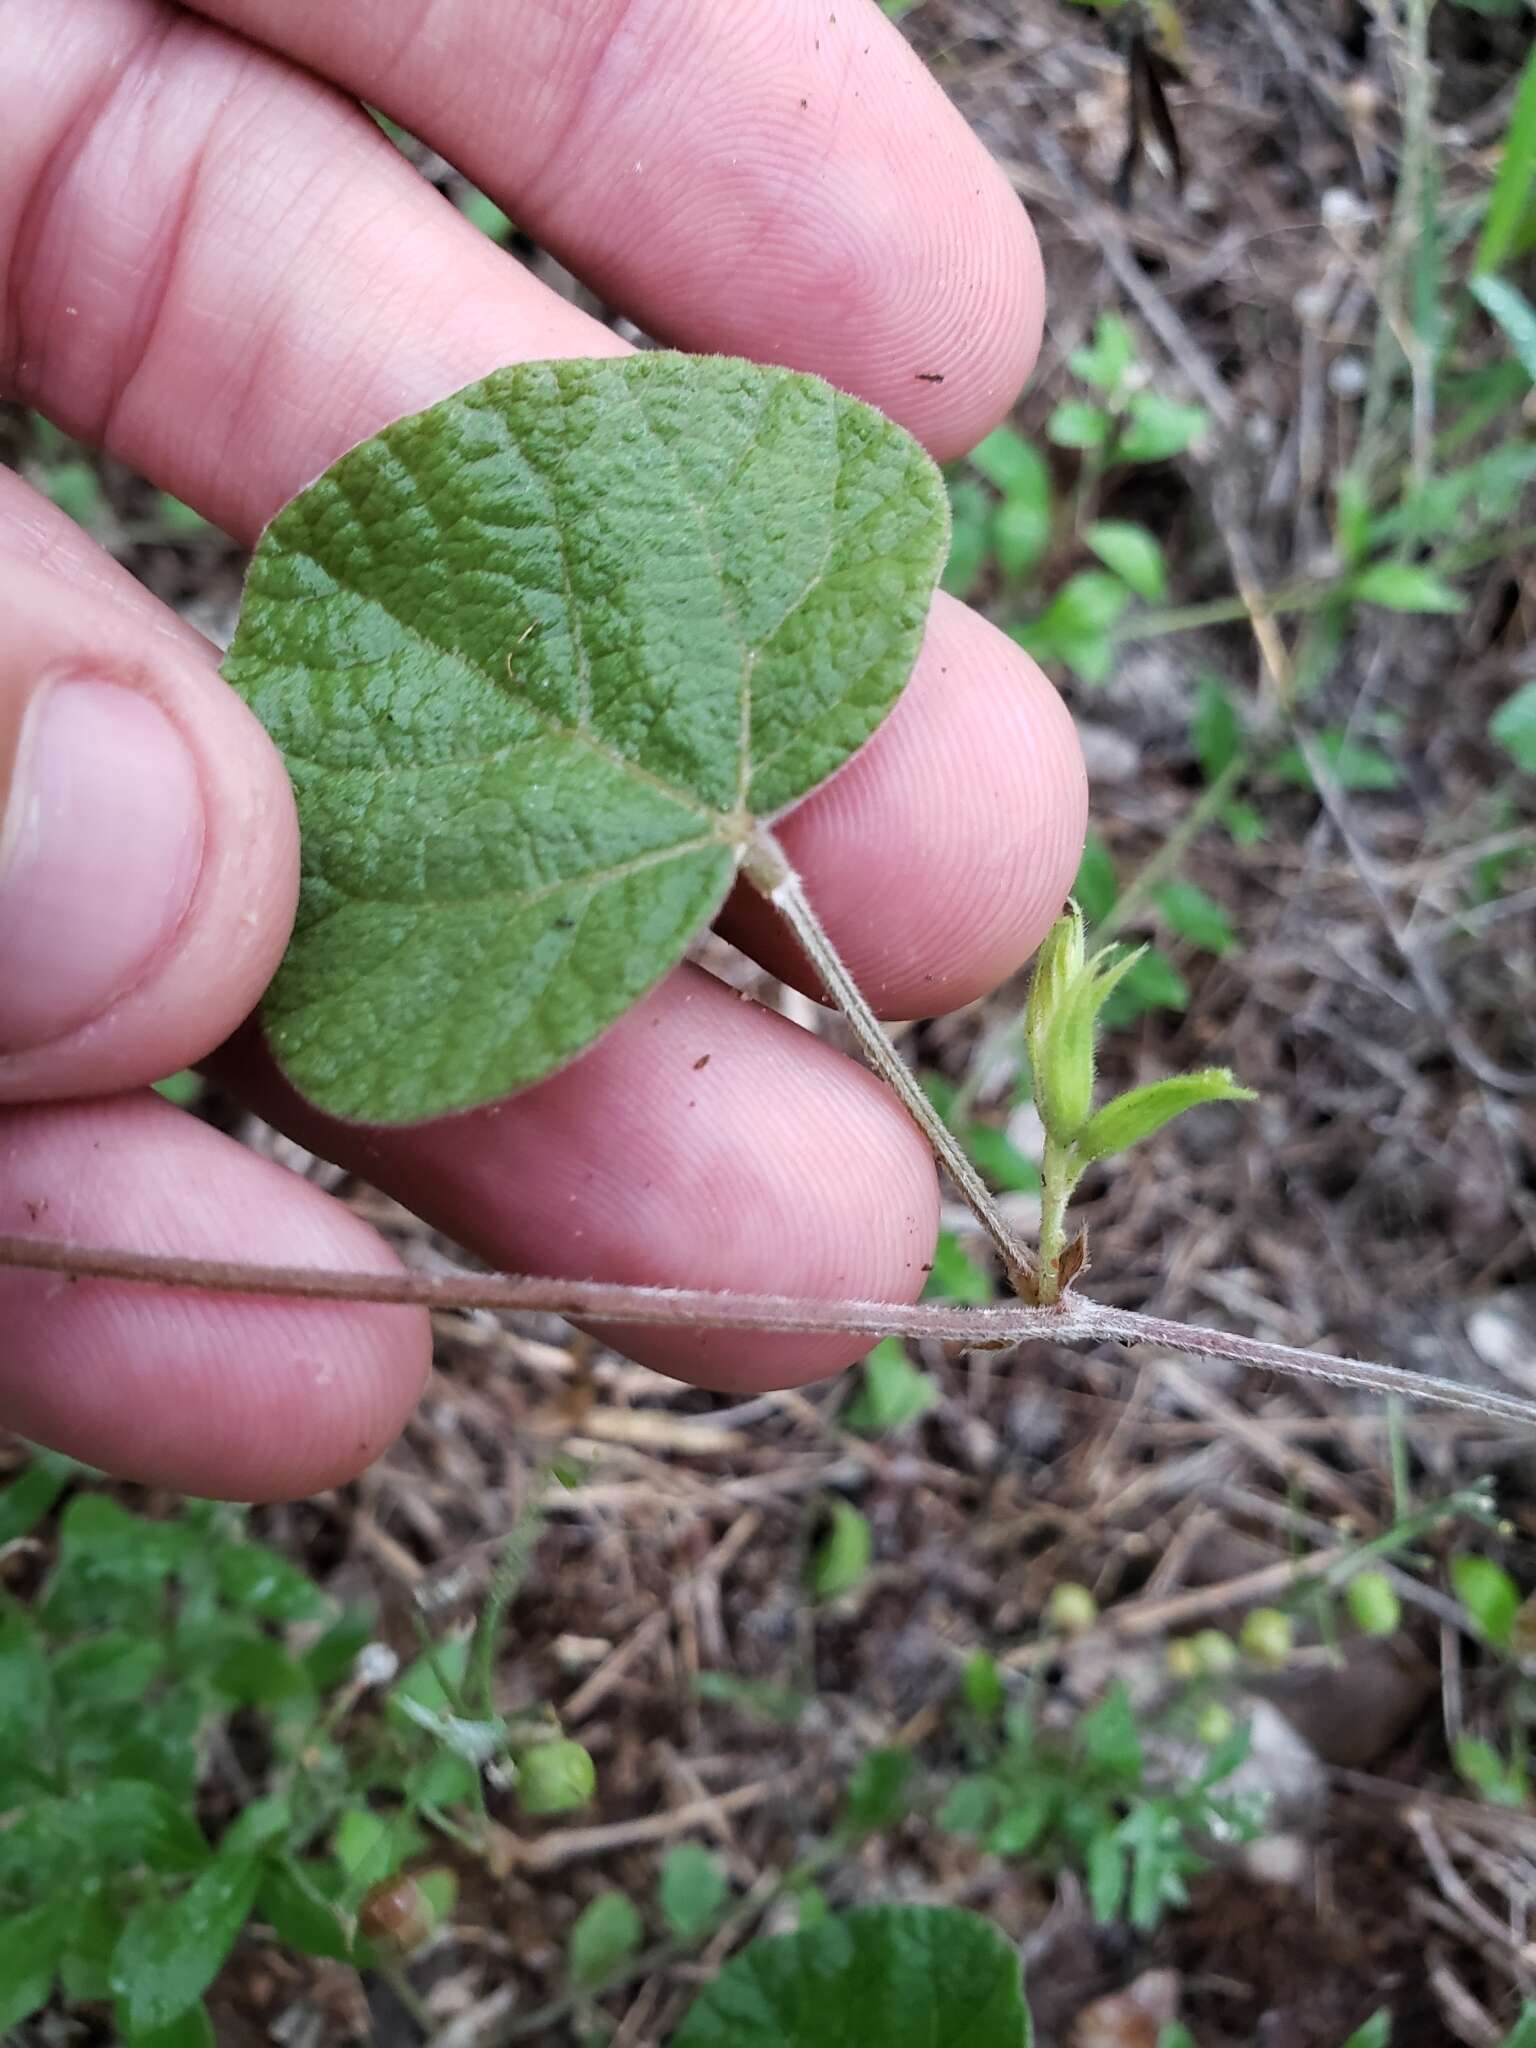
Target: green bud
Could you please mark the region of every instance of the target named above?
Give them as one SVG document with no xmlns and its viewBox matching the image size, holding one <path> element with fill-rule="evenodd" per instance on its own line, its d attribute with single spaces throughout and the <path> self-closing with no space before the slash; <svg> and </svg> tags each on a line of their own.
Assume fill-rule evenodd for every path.
<svg viewBox="0 0 1536 2048">
<path fill-rule="evenodd" d="M 1217 1701 L 1211 1701 L 1202 1708 L 1196 1720 L 1195 1727 L 1196 1736 L 1202 1744 L 1214 1748 L 1227 1741 L 1233 1733 L 1236 1725 L 1233 1714 L 1226 1706 Z"/>
<path fill-rule="evenodd" d="M 1125 1092 L 1096 1112 L 1076 1142 L 1084 1162 L 1102 1159 L 1142 1141 L 1188 1109 L 1208 1102 L 1256 1100 L 1254 1092 L 1237 1084 L 1229 1069 L 1214 1068 L 1170 1078 Z"/>
<path fill-rule="evenodd" d="M 1097 1602 L 1088 1587 L 1072 1582 L 1063 1582 L 1054 1586 L 1047 1605 L 1046 1621 L 1053 1630 L 1070 1635 L 1080 1634 L 1091 1628 L 1098 1619 Z"/>
<path fill-rule="evenodd" d="M 1294 1630 L 1291 1618 L 1280 1610 L 1268 1606 L 1251 1610 L 1244 1619 L 1239 1638 L 1241 1649 L 1252 1661 L 1278 1669 L 1287 1662 L 1294 1646 Z"/>
<path fill-rule="evenodd" d="M 520 1809 L 528 1816 L 550 1816 L 570 1811 L 588 1802 L 596 1788 L 596 1774 L 592 1757 L 580 1743 L 565 1737 L 534 1745 L 517 1756 L 516 1794 Z"/>
<path fill-rule="evenodd" d="M 1398 1631 L 1402 1617 L 1401 1603 L 1386 1574 L 1379 1570 L 1367 1570 L 1356 1575 L 1347 1585 L 1345 1599 L 1352 1618 L 1361 1632 L 1374 1637 L 1389 1637 Z"/>
<path fill-rule="evenodd" d="M 1239 1651 L 1228 1635 L 1213 1627 L 1196 1632 L 1190 1645 L 1195 1657 L 1197 1671 L 1201 1676 L 1216 1677 L 1232 1672 L 1239 1660 Z"/>
<path fill-rule="evenodd" d="M 1182 1682 L 1187 1682 L 1201 1675 L 1201 1665 L 1198 1652 L 1193 1641 L 1187 1638 L 1175 1638 L 1167 1644 L 1165 1652 L 1165 1666 L 1170 1677 Z"/>
<path fill-rule="evenodd" d="M 1084 957 L 1084 929 L 1082 915 L 1075 901 L 1070 900 L 1062 916 L 1056 920 L 1039 948 L 1025 1010 L 1025 1035 L 1032 1066 L 1038 1072 L 1043 1062 L 1046 1029 L 1066 990 L 1082 968 Z"/>
<path fill-rule="evenodd" d="M 1065 988 L 1046 1022 L 1041 1049 L 1033 1069 L 1035 1099 L 1048 1136 L 1059 1143 L 1070 1144 L 1088 1119 L 1092 1107 L 1096 1005 L 1094 976 L 1091 967 L 1084 967 Z"/>
</svg>

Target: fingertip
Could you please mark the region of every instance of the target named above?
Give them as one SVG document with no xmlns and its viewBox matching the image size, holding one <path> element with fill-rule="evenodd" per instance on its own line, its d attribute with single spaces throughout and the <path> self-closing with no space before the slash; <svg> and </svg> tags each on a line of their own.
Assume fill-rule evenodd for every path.
<svg viewBox="0 0 1536 2048">
<path fill-rule="evenodd" d="M 0 1358 L 0 1405 L 9 1428 L 123 1477 L 215 1497 L 268 1500 L 303 1496 L 349 1479 L 379 1456 L 398 1432 L 420 1394 L 430 1363 L 430 1320 L 417 1309 L 255 1298 L 8 1270 L 0 1273 L 0 1320 L 8 1338 Z M 0 1113 L 0 1231 L 159 1254 L 389 1273 L 400 1263 L 373 1230 L 313 1185 L 248 1152 L 152 1095 Z"/>
<path fill-rule="evenodd" d="M 1023 966 L 1060 910 L 1078 869 L 1086 828 L 1088 785 L 1075 729 L 1061 697 L 1035 663 L 1005 633 L 942 594 L 935 603 L 918 665 L 898 704 L 864 749 L 833 779 L 784 818 L 776 828 L 818 911 L 864 992 L 884 1016 L 911 1017 L 943 1014 L 987 993 Z M 751 889 L 737 889 L 721 922 L 722 933 L 794 986 L 818 994 L 810 969 L 775 913 Z"/>
</svg>

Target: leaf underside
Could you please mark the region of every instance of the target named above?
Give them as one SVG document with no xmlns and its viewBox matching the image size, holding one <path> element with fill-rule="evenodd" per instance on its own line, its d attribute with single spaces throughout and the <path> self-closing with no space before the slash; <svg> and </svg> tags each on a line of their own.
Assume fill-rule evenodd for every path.
<svg viewBox="0 0 1536 2048">
<path fill-rule="evenodd" d="M 297 797 L 304 852 L 300 908 L 292 942 L 264 1003 L 265 1030 L 278 1061 L 300 1092 L 342 1118 L 402 1124 L 486 1102 L 543 1078 L 582 1051 L 664 976 L 723 902 L 753 822 L 780 812 L 839 769 L 886 715 L 910 672 L 947 544 L 947 503 L 938 470 L 901 428 L 814 378 L 742 362 L 653 352 L 618 360 L 535 363 L 501 371 L 350 451 L 278 514 L 258 545 L 225 672 L 284 752 Z"/>
</svg>

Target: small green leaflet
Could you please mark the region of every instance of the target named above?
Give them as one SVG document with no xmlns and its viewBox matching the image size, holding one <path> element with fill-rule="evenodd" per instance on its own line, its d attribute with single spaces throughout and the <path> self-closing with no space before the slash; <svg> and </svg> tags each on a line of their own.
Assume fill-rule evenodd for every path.
<svg viewBox="0 0 1536 2048">
<path fill-rule="evenodd" d="M 651 353 L 618 360 L 536 363 L 503 370 L 354 448 L 278 515 L 258 545 L 225 674 L 277 740 L 294 781 L 303 838 L 303 883 L 295 935 L 265 1001 L 265 1027 L 277 1060 L 302 1093 L 336 1116 L 404 1124 L 489 1101 L 540 1079 L 582 1052 L 665 974 L 724 901 L 754 822 L 777 815 L 835 772 L 872 735 L 909 676 L 948 543 L 948 506 L 940 472 L 902 429 L 817 379 L 734 360 Z"/>
</svg>

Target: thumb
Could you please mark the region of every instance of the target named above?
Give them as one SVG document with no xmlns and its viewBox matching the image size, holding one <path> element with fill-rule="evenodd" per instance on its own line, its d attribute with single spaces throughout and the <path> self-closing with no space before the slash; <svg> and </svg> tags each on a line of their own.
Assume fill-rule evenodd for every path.
<svg viewBox="0 0 1536 2048">
<path fill-rule="evenodd" d="M 0 1103 L 115 1091 L 161 1077 L 202 1057 L 236 1026 L 259 996 L 287 940 L 297 887 L 297 832 L 286 773 L 262 729 L 220 678 L 207 644 L 138 587 L 59 569 L 15 545 L 15 528 L 0 520 Z M 77 536 L 63 555 L 79 557 Z"/>
</svg>

